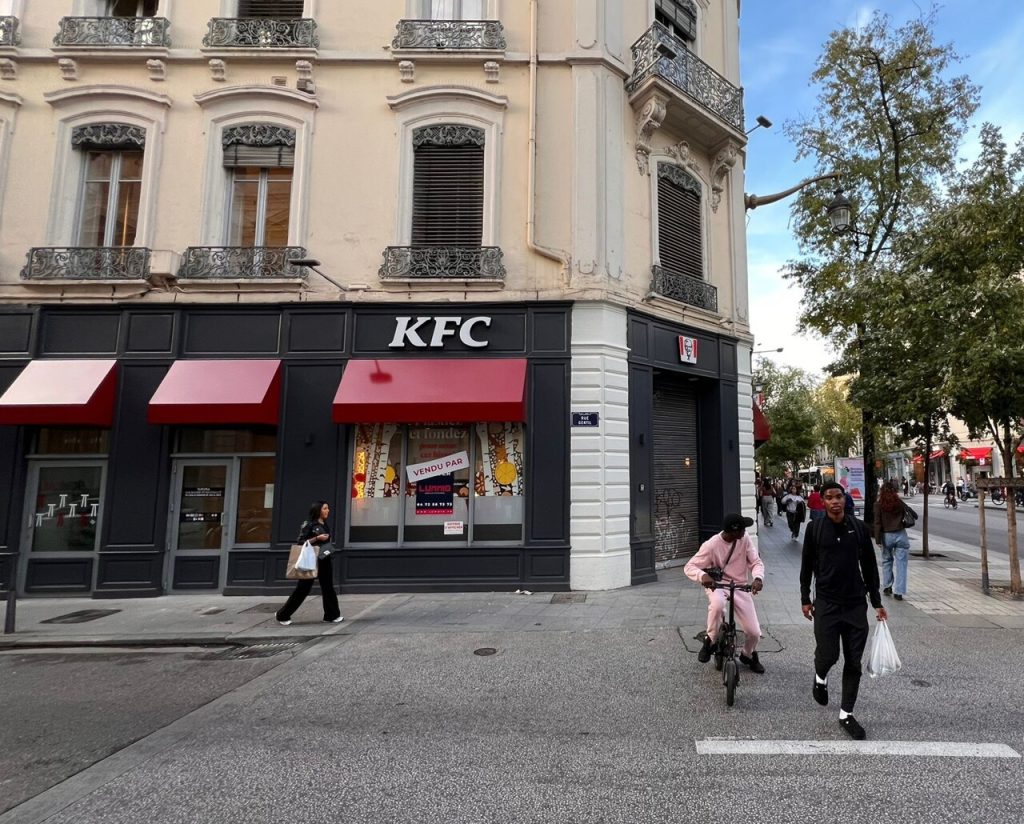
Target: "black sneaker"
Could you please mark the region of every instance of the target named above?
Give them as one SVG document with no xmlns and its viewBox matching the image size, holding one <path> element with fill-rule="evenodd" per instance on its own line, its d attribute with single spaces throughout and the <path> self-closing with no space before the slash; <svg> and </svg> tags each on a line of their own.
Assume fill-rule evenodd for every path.
<svg viewBox="0 0 1024 824">
<path fill-rule="evenodd" d="M 763 674 L 766 670 L 759 660 L 758 654 L 755 650 L 749 658 L 744 654 L 741 653 L 739 657 L 740 662 L 748 666 L 751 671 L 758 674 Z"/>
<path fill-rule="evenodd" d="M 902 601 L 904 598 L 904 596 L 900 594 L 896 593 L 893 596 L 895 600 Z"/>
<path fill-rule="evenodd" d="M 701 663 L 706 663 L 710 660 L 715 643 L 711 641 L 710 636 L 705 636 L 700 650 L 698 653 L 698 661 Z"/>
<path fill-rule="evenodd" d="M 864 729 L 856 720 L 852 715 L 848 715 L 845 719 L 840 719 L 839 724 L 854 740 L 863 740 L 867 737 Z"/>
<path fill-rule="evenodd" d="M 888 596 L 892 595 L 893 593 L 892 587 L 888 587 L 884 588 L 883 593 Z"/>
<path fill-rule="evenodd" d="M 823 706 L 827 705 L 829 701 L 828 689 L 827 684 L 819 684 L 816 679 L 813 686 L 812 694 L 816 702 Z"/>
</svg>

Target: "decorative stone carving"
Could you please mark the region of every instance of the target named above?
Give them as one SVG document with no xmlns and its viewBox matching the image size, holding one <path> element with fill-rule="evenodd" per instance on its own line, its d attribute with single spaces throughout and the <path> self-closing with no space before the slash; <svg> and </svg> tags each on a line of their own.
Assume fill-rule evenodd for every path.
<svg viewBox="0 0 1024 824">
<path fill-rule="evenodd" d="M 163 60 L 155 59 L 150 59 L 146 61 L 146 63 L 152 81 L 162 81 L 166 80 L 166 65 Z"/>
<path fill-rule="evenodd" d="M 712 194 L 711 205 L 712 211 L 716 212 L 721 200 L 721 196 L 725 186 L 725 179 L 735 164 L 740 152 L 740 147 L 732 141 L 728 141 L 722 148 L 717 155 L 714 162 L 712 172 Z"/>
<path fill-rule="evenodd" d="M 144 149 L 146 140 L 146 131 L 144 127 L 128 124 L 107 122 L 75 127 L 72 131 L 71 143 L 74 148 L 130 149 L 137 150 Z"/>
<path fill-rule="evenodd" d="M 212 80 L 218 82 L 224 82 L 226 79 L 226 62 L 222 59 L 211 59 L 209 62 L 209 66 Z"/>
<path fill-rule="evenodd" d="M 16 80 L 18 73 L 18 66 L 17 62 L 11 59 L 0 59 L 0 79 L 7 80 Z"/>
<path fill-rule="evenodd" d="M 444 124 L 440 125 L 429 126 L 416 129 L 413 133 L 413 148 L 426 144 L 447 146 L 473 144 L 481 147 L 485 145 L 485 135 L 484 130 L 469 126 L 458 124 Z"/>
<path fill-rule="evenodd" d="M 296 86 L 298 90 L 302 91 L 309 94 L 315 94 L 316 90 L 316 86 L 313 77 L 313 65 L 311 61 L 307 60 L 297 60 L 295 65 L 298 78 Z"/>
<path fill-rule="evenodd" d="M 415 79 L 415 65 L 414 61 L 408 60 L 403 60 L 398 63 L 401 83 L 413 83 Z"/>
<path fill-rule="evenodd" d="M 296 142 L 296 133 L 293 129 L 269 123 L 255 123 L 225 128 L 222 134 L 222 145 L 225 149 L 233 145 L 256 146 L 283 146 L 295 148 Z"/>
<path fill-rule="evenodd" d="M 653 95 L 644 106 L 637 118 L 636 156 L 639 170 L 642 175 L 649 175 L 649 159 L 651 151 L 651 139 L 655 131 L 660 127 L 664 120 L 667 112 L 667 98 L 657 95 Z"/>
<path fill-rule="evenodd" d="M 79 79 L 78 68 L 76 61 L 70 58 L 59 58 L 58 63 L 63 79 L 67 81 L 76 81 Z"/>
<path fill-rule="evenodd" d="M 699 199 L 702 195 L 702 188 L 700 182 L 677 165 L 666 163 L 659 163 L 657 166 L 657 176 L 668 180 L 678 187 L 693 192 Z"/>
<path fill-rule="evenodd" d="M 483 66 L 486 80 L 489 83 L 500 83 L 500 64 L 496 61 L 486 61 Z"/>
<path fill-rule="evenodd" d="M 399 51 L 406 49 L 443 50 L 504 50 L 507 46 L 501 21 L 491 20 L 482 21 L 446 20 L 400 20 L 396 27 L 397 32 L 392 42 L 392 49 Z"/>
</svg>

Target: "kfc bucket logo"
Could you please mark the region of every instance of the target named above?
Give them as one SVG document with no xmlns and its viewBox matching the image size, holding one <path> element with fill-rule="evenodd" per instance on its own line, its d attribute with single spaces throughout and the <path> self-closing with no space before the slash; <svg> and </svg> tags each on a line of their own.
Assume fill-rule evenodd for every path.
<svg viewBox="0 0 1024 824">
<path fill-rule="evenodd" d="M 698 339 L 684 336 L 679 336 L 679 347 L 680 361 L 684 363 L 697 364 L 698 358 Z"/>
</svg>

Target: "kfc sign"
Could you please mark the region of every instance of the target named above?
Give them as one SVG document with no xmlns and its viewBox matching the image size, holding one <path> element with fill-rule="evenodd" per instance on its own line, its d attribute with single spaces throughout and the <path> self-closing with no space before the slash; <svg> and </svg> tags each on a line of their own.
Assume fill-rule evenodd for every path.
<svg viewBox="0 0 1024 824">
<path fill-rule="evenodd" d="M 698 360 L 698 340 L 692 337 L 678 336 L 680 361 L 684 363 L 697 364 Z"/>
<path fill-rule="evenodd" d="M 492 318 L 483 316 L 470 317 L 464 321 L 461 316 L 417 316 L 396 317 L 396 326 L 393 338 L 389 344 L 390 348 L 404 348 L 408 345 L 417 348 L 443 348 L 446 338 L 457 336 L 464 346 L 475 348 L 485 348 L 489 341 L 477 339 L 477 326 L 490 327 Z"/>
</svg>

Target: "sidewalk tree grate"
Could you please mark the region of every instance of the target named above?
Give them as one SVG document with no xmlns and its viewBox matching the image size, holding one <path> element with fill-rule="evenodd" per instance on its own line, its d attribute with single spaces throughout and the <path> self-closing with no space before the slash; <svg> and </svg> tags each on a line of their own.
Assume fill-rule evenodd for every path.
<svg viewBox="0 0 1024 824">
<path fill-rule="evenodd" d="M 121 609 L 89 609 L 69 613 L 59 616 L 41 621 L 40 623 L 47 624 L 72 624 L 83 623 L 91 621 L 121 612 Z"/>
<path fill-rule="evenodd" d="M 213 654 L 210 658 L 221 660 L 240 660 L 268 658 L 300 645 L 301 641 L 290 641 L 288 642 L 273 642 L 233 647 L 227 650 Z"/>
<path fill-rule="evenodd" d="M 550 604 L 573 604 L 586 602 L 587 594 L 583 593 L 569 592 L 571 593 L 555 593 L 550 600 Z"/>
</svg>

